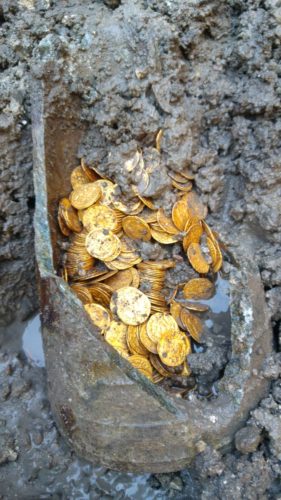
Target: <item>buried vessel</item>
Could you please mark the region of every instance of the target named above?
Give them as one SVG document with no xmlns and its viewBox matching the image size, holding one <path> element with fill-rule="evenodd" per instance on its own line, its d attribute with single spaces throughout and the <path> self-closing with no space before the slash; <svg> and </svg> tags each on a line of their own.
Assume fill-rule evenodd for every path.
<svg viewBox="0 0 281 500">
<path fill-rule="evenodd" d="M 81 122 L 81 109 L 79 99 L 69 94 L 57 84 L 56 93 L 43 81 L 36 84 L 33 112 L 33 122 L 36 204 L 35 226 L 36 236 L 36 253 L 40 277 L 42 329 L 48 381 L 49 397 L 54 417 L 61 432 L 75 451 L 84 458 L 111 468 L 135 472 L 166 472 L 178 470 L 186 466 L 206 443 L 216 448 L 225 448 L 230 444 L 236 431 L 243 425 L 250 411 L 266 393 L 267 382 L 258 375 L 264 359 L 271 350 L 271 335 L 259 273 L 254 263 L 240 256 L 236 259 L 239 264 L 230 266 L 231 353 L 222 378 L 218 383 L 218 396 L 214 399 L 201 399 L 194 396 L 186 400 L 176 398 L 168 392 L 154 384 L 135 369 L 101 338 L 100 332 L 92 324 L 81 303 L 58 273 L 60 259 L 59 234 L 57 223 L 57 205 L 60 198 L 68 195 L 71 189 L 70 174 L 77 159 L 77 147 L 86 131 Z"/>
</svg>

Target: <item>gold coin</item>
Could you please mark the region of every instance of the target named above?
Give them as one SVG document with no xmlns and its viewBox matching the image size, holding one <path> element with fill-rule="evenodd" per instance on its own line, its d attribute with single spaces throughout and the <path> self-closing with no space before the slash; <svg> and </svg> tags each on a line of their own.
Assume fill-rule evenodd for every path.
<svg viewBox="0 0 281 500">
<path fill-rule="evenodd" d="M 183 377 L 189 377 L 191 374 L 191 370 L 187 363 L 187 361 L 184 361 L 184 365 L 182 371 L 180 375 Z"/>
<path fill-rule="evenodd" d="M 183 289 L 183 294 L 186 299 L 199 300 L 205 300 L 209 299 L 214 295 L 215 289 L 214 285 L 209 279 L 205 278 L 195 278 L 188 281 L 185 285 Z"/>
<path fill-rule="evenodd" d="M 70 288 L 74 291 L 83 304 L 87 304 L 92 302 L 92 296 L 89 290 L 86 288 L 80 285 L 72 284 Z"/>
<path fill-rule="evenodd" d="M 71 179 L 71 185 L 74 190 L 81 185 L 89 183 L 89 180 L 85 174 L 81 166 L 75 167 L 71 174 L 70 181 Z"/>
<path fill-rule="evenodd" d="M 118 256 L 121 251 L 121 244 L 119 238 L 114 234 L 110 231 L 103 229 L 95 229 L 89 233 L 86 238 L 86 248 L 89 254 L 98 259 L 103 260 L 109 260 L 112 258 L 116 258 L 116 252 Z"/>
<path fill-rule="evenodd" d="M 172 220 L 174 224 L 180 231 L 184 231 L 187 222 L 190 216 L 189 211 L 188 213 L 187 205 L 185 199 L 182 198 L 174 204 L 172 211 Z"/>
<path fill-rule="evenodd" d="M 186 252 L 188 248 L 191 243 L 200 243 L 201 237 L 203 233 L 203 230 L 201 222 L 198 222 L 190 227 L 187 232 L 187 233 L 183 239 L 183 247 L 185 251 Z"/>
<path fill-rule="evenodd" d="M 148 337 L 146 329 L 147 323 L 144 323 L 139 326 L 139 338 L 141 343 L 148 351 L 152 353 L 157 354 L 157 345 Z"/>
<path fill-rule="evenodd" d="M 181 365 L 184 361 L 186 357 L 189 352 L 189 342 L 187 338 L 183 332 L 165 332 L 160 339 L 157 345 L 158 354 L 162 362 L 169 366 L 175 367 Z"/>
<path fill-rule="evenodd" d="M 88 182 L 93 182 L 99 179 L 100 179 L 100 177 L 96 172 L 86 165 L 85 161 L 82 157 L 81 160 L 81 167 L 86 177 L 88 178 Z"/>
<path fill-rule="evenodd" d="M 91 206 L 84 211 L 83 218 L 83 224 L 87 231 L 90 231 L 94 229 L 107 229 L 111 231 L 115 231 L 118 226 L 118 222 L 115 214 L 113 210 L 107 206 L 103 205 L 95 205 Z"/>
<path fill-rule="evenodd" d="M 173 301 L 170 306 L 170 312 L 173 317 L 177 323 L 180 328 L 184 328 L 183 327 L 180 317 L 181 308 L 182 308 L 180 304 L 174 301 Z"/>
<path fill-rule="evenodd" d="M 165 333 L 168 331 L 174 332 L 178 332 L 179 330 L 177 323 L 171 314 L 167 314 L 159 313 L 155 313 L 148 319 L 147 324 L 147 334 L 154 343 L 157 343 L 160 339 L 163 333 Z"/>
<path fill-rule="evenodd" d="M 138 270 L 133 267 L 129 269 L 132 275 L 132 281 L 131 285 L 136 288 L 138 288 L 140 284 L 140 278 Z"/>
<path fill-rule="evenodd" d="M 196 271 L 201 274 L 204 274 L 208 273 L 209 269 L 209 265 L 203 255 L 199 244 L 195 243 L 191 243 L 187 251 L 187 255 L 190 262 L 192 266 L 195 270 Z"/>
<path fill-rule="evenodd" d="M 163 129 L 160 129 L 157 134 L 156 139 L 156 148 L 158 152 L 159 154 L 161 150 L 161 142 L 163 135 Z"/>
<path fill-rule="evenodd" d="M 181 310 L 180 317 L 185 330 L 186 329 L 191 336 L 196 342 L 200 342 L 201 335 L 203 330 L 203 324 L 201 320 L 197 317 L 186 310 L 186 309 L 182 308 Z"/>
<path fill-rule="evenodd" d="M 169 171 L 168 174 L 169 177 L 175 181 L 179 183 L 186 183 L 186 177 L 184 177 L 181 173 L 172 171 Z"/>
<path fill-rule="evenodd" d="M 59 203 L 59 213 L 67 227 L 72 231 L 79 233 L 82 229 L 82 226 L 80 222 L 76 211 L 72 206 L 68 198 L 62 198 Z"/>
<path fill-rule="evenodd" d="M 146 321 L 150 314 L 151 309 L 151 305 L 149 300 L 146 295 L 136 288 L 132 287 L 123 287 L 118 290 L 113 294 L 110 305 L 111 310 L 118 315 L 118 316 L 125 324 L 130 325 L 138 325 Z"/>
<path fill-rule="evenodd" d="M 149 353 L 149 352 L 141 343 L 139 339 L 139 326 L 137 326 L 129 325 L 127 331 L 127 342 L 129 349 L 132 353 L 141 355 L 147 357 Z"/>
<path fill-rule="evenodd" d="M 84 307 L 86 311 L 89 315 L 93 324 L 103 332 L 105 330 L 110 326 L 111 318 L 110 313 L 106 308 L 99 304 L 93 303 L 89 303 L 91 304 L 86 304 Z"/>
<path fill-rule="evenodd" d="M 139 355 L 133 355 L 128 358 L 128 360 L 132 365 L 135 368 L 143 374 L 149 378 L 152 378 L 152 372 L 153 372 L 151 364 L 147 358 L 143 356 Z"/>
<path fill-rule="evenodd" d="M 177 232 L 179 232 L 177 228 L 174 224 L 172 220 L 172 219 L 167 216 L 166 215 L 162 207 L 157 212 L 157 220 L 159 225 L 165 232 L 174 235 L 179 233 Z"/>
<path fill-rule="evenodd" d="M 101 190 L 101 194 L 100 203 L 108 206 L 112 204 L 113 198 L 113 193 L 116 187 L 116 184 L 106 179 L 101 179 L 95 182 L 95 183 L 100 189 Z"/>
<path fill-rule="evenodd" d="M 95 203 L 101 196 L 101 190 L 97 183 L 100 181 L 90 183 L 79 186 L 73 190 L 70 195 L 70 199 L 72 206 L 79 210 L 87 208 Z"/>
<path fill-rule="evenodd" d="M 59 227 L 61 232 L 64 236 L 69 236 L 71 232 L 69 228 L 67 226 L 65 222 L 63 217 L 62 217 L 60 213 L 58 213 L 58 219 L 57 217 Z"/>
<path fill-rule="evenodd" d="M 187 193 L 186 193 L 183 198 L 186 203 L 187 207 L 188 210 L 191 216 L 195 216 L 199 218 L 198 219 L 202 220 L 206 218 L 207 214 L 207 207 L 203 205 L 199 197 L 195 191 L 191 191 Z"/>
<path fill-rule="evenodd" d="M 127 270 L 122 270 L 118 272 L 113 276 L 112 276 L 106 280 L 106 284 L 110 286 L 113 290 L 117 290 L 124 287 L 129 286 L 132 284 L 132 276 L 131 269 L 125 269 Z"/>
<path fill-rule="evenodd" d="M 217 259 L 213 265 L 212 268 L 213 268 L 213 272 L 217 272 L 221 269 L 223 261 L 222 255 L 219 244 L 216 239 L 214 242 L 214 244 L 216 248 L 217 255 Z"/>
<path fill-rule="evenodd" d="M 159 356 L 151 353 L 149 356 L 149 359 L 153 367 L 164 377 L 171 377 L 172 375 L 172 373 L 165 368 L 159 358 Z"/>
<path fill-rule="evenodd" d="M 104 334 L 105 340 L 124 357 L 127 358 L 129 357 L 129 352 L 126 339 L 127 333 L 127 327 L 124 323 L 113 320 L 105 331 Z"/>
<path fill-rule="evenodd" d="M 189 310 L 195 311 L 198 312 L 205 312 L 209 310 L 209 306 L 205 304 L 203 304 L 196 302 L 192 302 L 188 301 L 190 302 L 185 302 L 184 306 Z"/>
<path fill-rule="evenodd" d="M 124 231 L 127 236 L 133 239 L 139 239 L 145 241 L 149 241 L 151 238 L 151 232 L 149 226 L 144 220 L 139 217 L 135 216 L 126 216 L 122 221 L 122 226 Z"/>
<path fill-rule="evenodd" d="M 172 235 L 168 233 L 164 232 L 156 231 L 156 230 L 151 228 L 151 234 L 153 238 L 154 239 L 158 242 L 162 244 L 171 244 L 175 243 L 179 240 L 178 236 Z"/>
<path fill-rule="evenodd" d="M 192 186 L 192 182 L 185 180 L 185 182 L 184 183 L 180 183 L 174 180 L 172 180 L 172 185 L 177 189 L 184 192 L 188 192 L 192 190 L 193 184 Z"/>
</svg>

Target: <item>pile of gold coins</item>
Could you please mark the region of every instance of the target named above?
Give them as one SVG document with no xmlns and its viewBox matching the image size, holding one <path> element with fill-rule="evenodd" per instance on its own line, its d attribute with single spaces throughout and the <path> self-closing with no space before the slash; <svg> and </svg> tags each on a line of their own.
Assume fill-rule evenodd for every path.
<svg viewBox="0 0 281 500">
<path fill-rule="evenodd" d="M 138 194 L 137 187 L 133 186 L 135 197 L 128 202 L 121 198 L 119 187 L 100 173 L 96 168 L 88 167 L 82 159 L 81 164 L 71 172 L 72 193 L 59 201 L 58 222 L 62 234 L 70 240 L 64 257 L 63 276 L 80 299 L 93 323 L 107 342 L 145 376 L 155 383 L 174 376 L 190 377 L 187 357 L 192 349 L 192 341 L 200 342 L 203 326 L 202 320 L 194 312 L 204 313 L 209 307 L 197 301 L 210 299 L 215 291 L 213 276 L 222 267 L 222 256 L 217 236 L 204 221 L 208 212 L 192 188 L 193 175 L 189 172 L 170 172 L 172 188 L 177 192 L 177 199 L 170 213 L 155 207 L 153 201 Z M 181 241 L 183 253 L 198 276 L 183 284 L 180 290 L 176 287 L 168 297 L 164 294 L 166 271 L 176 266 L 175 259 L 157 260 L 142 260 L 138 245 L 140 241 L 147 242 L 154 241 L 163 245 L 172 245 Z M 176 300 L 180 292 L 183 300 Z"/>
</svg>

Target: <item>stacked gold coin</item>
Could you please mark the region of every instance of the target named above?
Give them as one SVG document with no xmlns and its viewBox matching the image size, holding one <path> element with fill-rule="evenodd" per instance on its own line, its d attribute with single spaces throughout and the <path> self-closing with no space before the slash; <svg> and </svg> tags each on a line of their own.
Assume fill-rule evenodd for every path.
<svg viewBox="0 0 281 500">
<path fill-rule="evenodd" d="M 70 181 L 73 189 L 69 196 L 59 200 L 58 222 L 62 235 L 69 238 L 69 245 L 64 256 L 63 277 L 82 302 L 93 323 L 103 336 L 104 340 L 140 372 L 156 384 L 166 378 L 191 376 L 187 358 L 192 349 L 192 341 L 200 342 L 203 326 L 202 320 L 195 314 L 207 311 L 209 306 L 201 302 L 211 298 L 215 290 L 213 275 L 222 267 L 222 256 L 217 236 L 205 221 L 207 211 L 192 188 L 193 175 L 189 172 L 170 172 L 171 188 L 178 192 L 178 198 L 169 214 L 163 208 L 157 209 L 151 199 L 139 194 L 137 186 L 133 186 L 134 197 L 127 201 L 122 197 L 120 188 L 109 179 L 103 177 L 97 168 L 89 168 L 82 159 L 80 166 L 73 169 Z M 209 277 L 199 276 L 190 280 L 179 290 L 175 288 L 168 299 L 164 293 L 166 272 L 177 264 L 174 259 L 142 261 L 139 244 L 153 241 L 165 246 L 180 242 L 191 266 L 200 275 L 210 273 Z M 149 186 L 149 169 L 144 166 L 139 150 L 132 160 L 127 162 L 124 168 L 132 170 L 138 164 L 143 175 L 142 183 Z M 159 134 L 155 145 L 159 151 Z M 177 300 L 178 292 L 183 298 Z"/>
</svg>

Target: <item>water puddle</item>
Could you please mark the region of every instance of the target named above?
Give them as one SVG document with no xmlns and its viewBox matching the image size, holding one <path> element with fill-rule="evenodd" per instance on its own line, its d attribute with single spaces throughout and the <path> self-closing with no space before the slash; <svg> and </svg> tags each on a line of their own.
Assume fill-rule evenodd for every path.
<svg viewBox="0 0 281 500">
<path fill-rule="evenodd" d="M 28 321 L 25 327 L 22 338 L 22 348 L 30 362 L 35 365 L 39 367 L 45 367 L 45 362 L 41 332 L 40 315 L 38 314 Z"/>
</svg>

